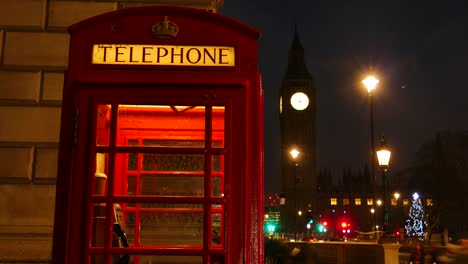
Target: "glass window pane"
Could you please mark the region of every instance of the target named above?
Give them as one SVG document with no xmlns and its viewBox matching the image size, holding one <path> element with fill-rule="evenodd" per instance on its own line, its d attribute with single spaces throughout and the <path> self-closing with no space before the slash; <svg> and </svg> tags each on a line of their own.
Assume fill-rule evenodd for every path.
<svg viewBox="0 0 468 264">
<path fill-rule="evenodd" d="M 217 148 L 223 148 L 225 145 L 225 107 L 223 106 L 214 106 L 212 110 L 212 147 Z"/>
<path fill-rule="evenodd" d="M 223 172 L 224 170 L 224 163 L 223 165 L 224 159 L 224 155 L 213 155 L 212 162 L 212 171 L 215 172 Z"/>
<path fill-rule="evenodd" d="M 165 196 L 183 196 L 200 197 L 204 196 L 204 154 L 170 154 L 138 153 L 117 153 L 116 160 L 114 186 L 114 193 L 117 195 L 126 195 Z M 131 163 L 136 163 L 141 164 L 143 159 L 143 168 L 138 168 L 135 170 L 129 170 Z M 128 166 L 121 163 L 127 161 Z M 132 155 L 136 160 L 131 160 Z M 217 182 L 218 190 L 220 185 Z M 220 174 L 217 175 L 219 179 Z"/>
<path fill-rule="evenodd" d="M 141 213 L 141 220 L 140 241 L 141 245 L 177 245 L 182 246 L 197 245 L 201 246 L 203 243 L 203 213 L 177 213 L 162 212 L 158 213 Z"/>
<path fill-rule="evenodd" d="M 170 147 L 189 148 L 203 148 L 204 146 L 204 140 L 188 140 L 190 139 L 184 140 L 171 140 L 173 139 L 167 140 L 156 140 L 144 139 L 143 141 L 143 145 L 146 146 Z"/>
<path fill-rule="evenodd" d="M 126 145 L 125 138 L 132 136 L 144 134 L 147 139 L 152 139 L 145 142 L 145 146 L 176 147 L 204 147 L 205 133 L 205 106 L 188 106 L 166 105 L 119 105 L 118 118 L 118 139 L 120 139 L 117 145 Z M 191 141 L 191 144 L 181 145 L 183 141 Z"/>
<path fill-rule="evenodd" d="M 133 255 L 128 257 L 129 261 L 124 263 L 129 263 L 152 264 L 202 264 L 203 260 L 202 256 L 178 256 L 156 255 L 152 256 L 148 255 Z M 120 259 L 125 256 L 112 256 L 113 263 L 119 263 Z M 221 261 L 216 263 L 222 263 Z"/>
<path fill-rule="evenodd" d="M 174 246 L 182 248 L 188 246 L 198 246 L 201 248 L 203 244 L 203 204 L 186 204 L 164 203 L 146 203 L 142 204 L 138 203 L 133 207 L 129 207 L 123 202 L 121 206 L 123 212 L 122 217 L 123 220 L 121 225 L 126 234 L 126 238 L 130 247 L 148 246 Z M 113 246 L 119 246 L 116 242 Z"/>
<path fill-rule="evenodd" d="M 204 172 L 204 155 L 200 154 L 162 154 L 145 153 L 143 156 L 143 171 L 172 171 L 195 172 Z"/>
<path fill-rule="evenodd" d="M 135 230 L 139 228 L 137 224 L 136 226 L 136 215 L 134 211 L 128 211 L 124 210 L 124 219 L 126 228 L 126 232 L 127 240 L 129 245 L 134 245 L 135 243 L 135 237 L 139 235 L 135 234 Z"/>
<path fill-rule="evenodd" d="M 213 204 L 211 208 L 211 238 L 210 245 L 214 247 L 221 247 L 224 243 L 224 211 L 223 207 L 224 208 L 222 204 Z"/>
<path fill-rule="evenodd" d="M 211 182 L 212 194 L 211 192 L 212 197 L 223 197 L 225 192 L 224 187 L 224 155 L 213 155 L 212 158 L 212 175 Z"/>
<path fill-rule="evenodd" d="M 203 210 L 203 208 L 202 204 L 195 204 L 175 203 L 145 203 L 140 205 L 140 208 L 151 210 L 158 210 L 167 212 L 178 211 L 198 211 L 196 212 Z"/>
<path fill-rule="evenodd" d="M 137 153 L 128 153 L 127 155 L 128 160 L 127 161 L 127 170 L 130 171 L 137 171 L 138 169 L 138 158 Z M 131 146 L 138 146 L 138 140 L 132 139 L 133 140 L 128 140 L 128 145 Z"/>
<path fill-rule="evenodd" d="M 94 206 L 94 213 L 92 221 L 91 245 L 97 247 L 102 247 L 104 246 L 105 232 L 105 226 L 106 204 L 104 203 L 95 203 Z"/>
<path fill-rule="evenodd" d="M 222 181 L 222 177 L 213 177 L 212 180 L 212 197 L 223 197 L 224 195 L 224 190 Z"/>
<path fill-rule="evenodd" d="M 96 139 L 96 144 L 99 146 L 108 146 L 109 144 L 110 126 L 111 110 L 110 112 L 111 106 L 112 105 L 100 104 L 99 104 L 97 108 L 97 112 Z"/>
<path fill-rule="evenodd" d="M 128 168 L 127 166 L 128 171 L 137 171 L 137 158 L 138 158 L 136 153 L 128 153 Z"/>
<path fill-rule="evenodd" d="M 136 176 L 128 176 L 127 179 L 127 193 L 125 194 L 129 195 L 134 196 L 132 195 L 137 195 L 137 182 Z"/>
<path fill-rule="evenodd" d="M 221 217 L 221 213 L 216 213 L 212 214 L 212 227 L 211 225 L 212 231 L 211 233 L 212 237 L 211 244 L 215 246 L 220 246 L 221 244 L 221 234 L 222 236 L 221 229 L 221 222 L 222 224 Z"/>
<path fill-rule="evenodd" d="M 178 175 L 156 175 L 141 175 L 140 188 L 141 192 L 140 195 L 170 196 L 204 196 L 204 184 L 202 176 Z"/>
<path fill-rule="evenodd" d="M 192 209 L 188 209 L 184 212 L 183 210 L 173 212 L 170 210 L 166 211 L 162 210 L 158 212 L 141 212 L 140 241 L 140 245 L 160 245 L 185 246 L 203 246 L 203 210 L 199 209 L 195 211 Z"/>
</svg>

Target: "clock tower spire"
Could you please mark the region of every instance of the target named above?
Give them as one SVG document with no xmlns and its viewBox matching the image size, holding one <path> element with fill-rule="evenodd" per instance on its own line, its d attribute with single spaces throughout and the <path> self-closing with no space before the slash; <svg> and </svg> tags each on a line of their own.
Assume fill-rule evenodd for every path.
<svg viewBox="0 0 468 264">
<path fill-rule="evenodd" d="M 306 66 L 304 56 L 304 49 L 300 41 L 297 29 L 297 25 L 295 25 L 294 34 L 288 57 L 288 64 L 280 91 L 280 121 L 281 143 L 281 169 L 282 191 L 286 199 L 284 221 L 285 232 L 290 233 L 304 233 L 306 224 L 309 220 L 310 212 L 315 212 L 316 204 L 315 194 L 316 190 L 316 129 L 315 125 L 316 111 L 316 93 L 312 78 Z M 295 159 L 291 156 L 290 151 L 295 148 L 299 153 Z M 298 215 L 299 211 L 303 215 Z"/>
</svg>

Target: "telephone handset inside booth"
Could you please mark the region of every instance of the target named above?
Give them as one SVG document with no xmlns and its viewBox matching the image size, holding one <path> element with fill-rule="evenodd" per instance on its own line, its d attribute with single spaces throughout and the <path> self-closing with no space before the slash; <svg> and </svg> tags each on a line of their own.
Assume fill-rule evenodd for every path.
<svg viewBox="0 0 468 264">
<path fill-rule="evenodd" d="M 112 246 L 117 247 L 128 247 L 128 241 L 125 232 L 125 225 L 123 219 L 123 215 L 121 206 L 118 204 L 114 204 L 114 214 L 113 233 Z M 113 263 L 120 264 L 128 264 L 130 259 L 129 255 L 123 255 L 121 256 L 115 256 L 115 261 L 113 258 Z"/>
<path fill-rule="evenodd" d="M 114 204 L 113 209 L 113 223 L 112 246 L 121 248 L 123 247 L 127 248 L 129 246 L 127 238 L 125 231 L 126 229 L 121 206 L 118 204 Z M 94 221 L 94 233 L 99 235 L 94 235 L 93 242 L 97 244 L 103 243 L 104 239 L 103 237 L 105 225 L 105 205 L 101 203 L 95 206 L 96 215 Z M 95 173 L 95 195 L 104 195 L 107 177 L 105 173 Z M 112 264 L 129 264 L 130 259 L 130 255 L 123 255 L 119 256 L 112 256 Z M 104 258 L 98 258 L 93 262 L 98 263 L 104 263 Z"/>
</svg>

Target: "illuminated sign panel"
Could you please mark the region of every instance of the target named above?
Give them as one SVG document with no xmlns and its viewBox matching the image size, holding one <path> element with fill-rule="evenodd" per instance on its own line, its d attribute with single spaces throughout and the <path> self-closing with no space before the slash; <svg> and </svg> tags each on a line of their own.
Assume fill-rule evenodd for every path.
<svg viewBox="0 0 468 264">
<path fill-rule="evenodd" d="M 115 44 L 94 44 L 93 49 L 92 64 L 137 65 L 160 65 L 183 66 L 235 66 L 235 52 L 234 47 L 220 46 L 187 46 L 165 45 L 137 45 Z"/>
</svg>

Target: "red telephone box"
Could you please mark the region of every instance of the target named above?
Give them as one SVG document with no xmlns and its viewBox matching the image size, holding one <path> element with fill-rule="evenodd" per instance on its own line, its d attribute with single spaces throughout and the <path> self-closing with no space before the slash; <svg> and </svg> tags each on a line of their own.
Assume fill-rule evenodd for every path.
<svg viewBox="0 0 468 264">
<path fill-rule="evenodd" d="M 226 17 L 200 10 L 176 7 L 143 7 L 126 9 L 93 17 L 70 27 L 69 67 L 66 74 L 63 100 L 52 263 L 63 264 L 172 263 L 262 263 L 263 253 L 263 98 L 257 61 L 257 47 L 258 31 Z"/>
</svg>

